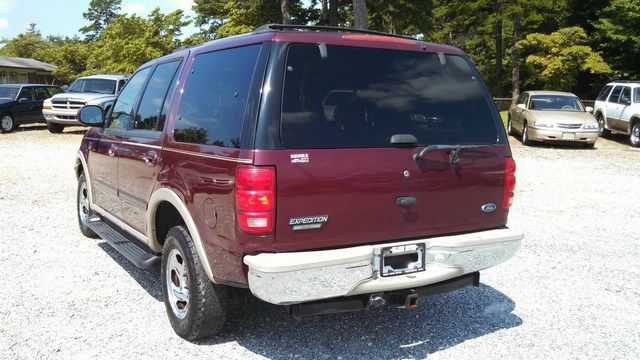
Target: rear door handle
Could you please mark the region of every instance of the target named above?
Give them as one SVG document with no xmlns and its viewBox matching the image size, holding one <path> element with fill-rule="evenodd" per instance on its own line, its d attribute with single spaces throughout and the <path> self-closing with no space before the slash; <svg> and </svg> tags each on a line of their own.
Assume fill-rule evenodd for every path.
<svg viewBox="0 0 640 360">
<path fill-rule="evenodd" d="M 417 198 L 413 197 L 400 197 L 396 199 L 396 204 L 399 206 L 408 207 L 415 206 L 417 203 Z"/>
</svg>

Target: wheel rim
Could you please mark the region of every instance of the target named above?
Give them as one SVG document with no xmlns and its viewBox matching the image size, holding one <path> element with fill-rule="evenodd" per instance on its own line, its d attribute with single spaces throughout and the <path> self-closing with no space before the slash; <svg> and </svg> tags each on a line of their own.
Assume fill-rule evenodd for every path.
<svg viewBox="0 0 640 360">
<path fill-rule="evenodd" d="M 526 143 L 528 142 L 528 131 L 526 123 L 523 129 L 523 142 Z"/>
<path fill-rule="evenodd" d="M 86 182 L 83 182 L 80 187 L 78 194 L 78 207 L 79 217 L 82 223 L 86 225 L 88 223 L 90 215 L 90 209 L 88 193 Z"/>
<path fill-rule="evenodd" d="M 11 117 L 7 115 L 2 118 L 1 123 L 2 129 L 5 131 L 10 131 L 13 127 L 13 121 Z"/>
<path fill-rule="evenodd" d="M 631 135 L 631 142 L 634 144 L 639 144 L 640 142 L 640 125 L 635 125 L 632 130 Z"/>
<path fill-rule="evenodd" d="M 599 134 L 602 135 L 604 131 L 604 121 L 602 117 L 600 117 L 596 120 L 598 121 Z"/>
<path fill-rule="evenodd" d="M 189 275 L 184 257 L 178 249 L 172 249 L 168 257 L 166 272 L 166 283 L 169 303 L 174 314 L 177 318 L 182 319 L 185 317 L 188 311 L 189 303 Z"/>
<path fill-rule="evenodd" d="M 508 119 L 508 122 L 507 127 L 508 133 L 511 133 L 512 132 L 512 128 L 511 119 Z"/>
</svg>

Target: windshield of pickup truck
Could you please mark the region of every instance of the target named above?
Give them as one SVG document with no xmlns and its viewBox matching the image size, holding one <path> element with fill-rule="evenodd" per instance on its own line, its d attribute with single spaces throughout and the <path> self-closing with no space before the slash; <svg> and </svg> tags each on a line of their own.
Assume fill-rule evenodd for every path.
<svg viewBox="0 0 640 360">
<path fill-rule="evenodd" d="M 16 98 L 20 89 L 19 87 L 13 86 L 0 86 L 0 100 L 9 100 L 13 101 L 17 99 Z"/>
<path fill-rule="evenodd" d="M 417 138 L 419 147 L 435 144 L 496 144 L 498 136 L 490 102 L 470 65 L 464 57 L 449 55 L 442 56 L 432 53 L 335 46 L 327 46 L 327 55 L 323 59 L 318 45 L 293 44 L 289 47 L 286 64 L 281 121 L 281 137 L 284 145 L 289 148 L 391 148 L 390 138 L 396 134 L 411 134 Z"/>
<path fill-rule="evenodd" d="M 78 79 L 71 84 L 66 92 L 75 93 L 87 93 L 110 94 L 115 94 L 116 82 L 115 80 L 101 79 Z"/>
<path fill-rule="evenodd" d="M 533 95 L 531 98 L 530 109 L 533 110 L 562 111 L 585 111 L 580 101 L 577 97 L 573 96 L 559 95 Z"/>
</svg>

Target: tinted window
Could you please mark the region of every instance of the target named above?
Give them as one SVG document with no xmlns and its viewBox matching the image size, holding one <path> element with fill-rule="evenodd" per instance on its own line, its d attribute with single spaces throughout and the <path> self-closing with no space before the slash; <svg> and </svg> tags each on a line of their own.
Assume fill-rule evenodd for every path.
<svg viewBox="0 0 640 360">
<path fill-rule="evenodd" d="M 634 100 L 636 103 L 640 103 L 640 87 L 638 87 L 634 89 Z"/>
<path fill-rule="evenodd" d="M 142 88 L 150 71 L 150 68 L 146 68 L 136 73 L 127 84 L 121 92 L 117 99 L 112 111 L 110 128 L 115 129 L 120 129 L 131 130 L 133 123 L 133 112 L 136 99 Z"/>
<path fill-rule="evenodd" d="M 133 126 L 134 129 L 147 130 L 163 130 L 158 127 L 158 121 L 167 90 L 179 64 L 178 60 L 171 62 L 158 65 L 151 76 L 139 106 Z"/>
<path fill-rule="evenodd" d="M 517 104 L 525 104 L 526 106 L 527 100 L 526 102 L 527 95 L 528 94 L 525 93 L 521 94 L 517 101 Z"/>
<path fill-rule="evenodd" d="M 56 94 L 61 93 L 63 92 L 62 88 L 58 87 L 47 87 L 47 89 L 50 95 L 52 96 Z"/>
<path fill-rule="evenodd" d="M 47 99 L 49 96 L 45 89 L 43 88 L 34 88 L 35 98 L 38 101 Z"/>
<path fill-rule="evenodd" d="M 620 94 L 622 90 L 622 87 L 620 86 L 616 86 L 609 97 L 608 101 L 611 102 L 617 102 Z"/>
<path fill-rule="evenodd" d="M 609 93 L 613 87 L 614 86 L 608 85 L 606 86 L 605 86 L 599 94 L 597 98 L 598 101 L 604 101 L 606 100 Z"/>
<path fill-rule="evenodd" d="M 119 80 L 118 83 L 118 90 L 117 90 L 118 92 L 122 91 L 123 88 L 126 83 L 126 80 Z"/>
<path fill-rule="evenodd" d="M 327 148 L 390 147 L 390 138 L 395 134 L 413 134 L 421 146 L 436 144 L 495 144 L 498 137 L 494 118 L 488 101 L 470 66 L 462 56 L 444 56 L 447 65 L 442 65 L 437 54 L 347 47 L 328 46 L 328 57 L 322 59 L 317 45 L 291 45 L 287 57 L 282 109 L 281 137 L 285 146 L 291 148 Z"/>
<path fill-rule="evenodd" d="M 630 87 L 624 87 L 619 98 L 618 103 L 623 104 L 627 104 L 631 102 L 631 91 Z"/>
<path fill-rule="evenodd" d="M 90 93 L 111 94 L 115 93 L 116 80 L 98 79 L 78 79 L 71 84 L 67 91 L 73 93 Z"/>
<path fill-rule="evenodd" d="M 29 101 L 33 101 L 33 94 L 31 89 L 29 88 L 23 88 L 20 93 L 18 97 L 18 100 L 24 98 L 25 98 Z"/>
<path fill-rule="evenodd" d="M 184 87 L 178 111 L 174 134 L 175 141 L 229 147 L 240 147 L 240 137 L 248 94 L 259 50 L 261 45 L 248 46 L 198 55 L 194 61 Z"/>
</svg>

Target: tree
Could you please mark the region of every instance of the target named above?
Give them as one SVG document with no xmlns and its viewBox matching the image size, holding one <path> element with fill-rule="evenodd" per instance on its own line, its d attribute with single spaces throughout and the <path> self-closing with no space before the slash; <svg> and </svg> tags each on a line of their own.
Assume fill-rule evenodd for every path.
<svg viewBox="0 0 640 360">
<path fill-rule="evenodd" d="M 638 60 L 640 57 L 640 0 L 613 0 L 610 6 L 604 9 L 601 13 L 600 21 L 595 24 L 595 28 L 594 39 L 598 46 L 603 51 L 604 57 L 614 66 L 617 75 L 627 78 L 636 78 L 640 77 L 640 63 Z"/>
<path fill-rule="evenodd" d="M 354 27 L 357 29 L 367 30 L 367 15 L 366 0 L 353 0 Z"/>
<path fill-rule="evenodd" d="M 581 27 L 570 27 L 561 29 L 548 35 L 539 33 L 530 34 L 523 40 L 518 43 L 518 47 L 526 54 L 526 65 L 533 76 L 533 81 L 538 83 L 547 89 L 572 91 L 576 83 L 577 76 L 581 72 L 587 72 L 593 74 L 606 74 L 611 73 L 611 69 L 599 54 L 587 45 L 587 35 Z"/>
<path fill-rule="evenodd" d="M 48 49 L 52 46 L 46 39 L 44 39 L 41 33 L 37 28 L 36 24 L 32 23 L 26 32 L 18 35 L 14 38 L 10 40 L 5 40 L 1 41 L 6 45 L 0 49 L 0 55 L 25 58 L 36 58 L 35 54 Z"/>
<path fill-rule="evenodd" d="M 369 0 L 367 4 L 368 12 L 368 28 L 380 31 L 396 34 L 414 35 L 430 33 L 433 29 L 433 3 L 429 0 L 420 1 L 400 0 L 393 0 L 387 1 L 379 0 L 375 1 Z"/>
<path fill-rule="evenodd" d="M 291 17 L 289 0 L 280 0 L 281 15 L 282 19 L 282 24 L 291 24 Z"/>
<path fill-rule="evenodd" d="M 147 20 L 136 15 L 128 16 L 120 16 L 104 29 L 93 46 L 92 54 L 87 62 L 87 72 L 94 73 L 98 72 L 131 73 L 137 69 L 141 64 L 172 52 L 180 45 L 181 28 L 187 25 L 189 21 L 185 20 L 182 10 L 177 10 L 167 15 L 161 14 L 157 8 L 151 12 Z"/>
<path fill-rule="evenodd" d="M 91 22 L 91 24 L 80 29 L 80 31 L 86 35 L 88 39 L 94 39 L 116 18 L 121 15 L 117 14 L 121 9 L 121 4 L 122 0 L 91 0 L 88 10 L 82 15 L 85 19 Z"/>
</svg>

